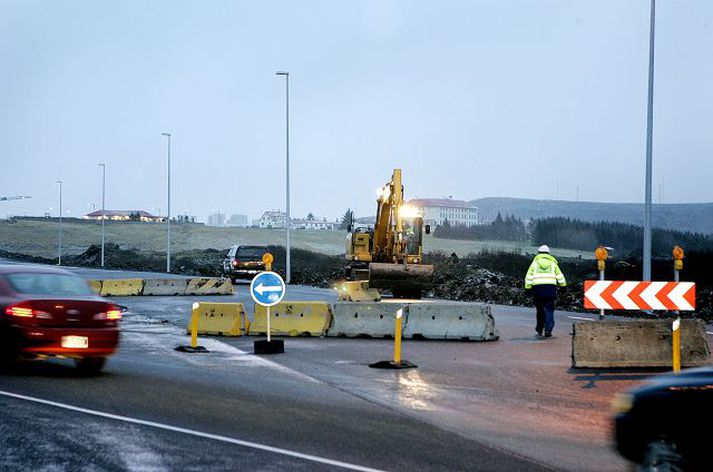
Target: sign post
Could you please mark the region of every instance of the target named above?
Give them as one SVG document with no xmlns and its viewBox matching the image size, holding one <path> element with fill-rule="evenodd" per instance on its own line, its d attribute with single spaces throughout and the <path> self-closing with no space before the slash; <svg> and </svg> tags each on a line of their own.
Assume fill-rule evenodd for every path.
<svg viewBox="0 0 713 472">
<path fill-rule="evenodd" d="M 254 277 L 250 285 L 250 292 L 254 302 L 262 306 L 266 307 L 266 312 L 267 340 L 259 340 L 254 342 L 254 350 L 256 354 L 275 354 L 284 352 L 284 340 L 272 340 L 270 326 L 271 320 L 270 307 L 280 303 L 284 298 L 286 290 L 284 281 L 280 275 L 271 271 L 266 271 L 260 273 Z M 272 256 L 268 253 L 262 257 L 267 266 L 271 264 L 271 260 L 267 262 Z"/>
<path fill-rule="evenodd" d="M 194 302 L 192 306 L 192 311 L 190 324 L 191 338 L 190 345 L 180 345 L 174 349 L 180 352 L 195 353 L 205 353 L 210 352 L 205 347 L 198 345 L 197 341 L 198 327 L 198 322 L 200 314 L 200 302 Z"/>
<path fill-rule="evenodd" d="M 606 261 L 608 257 L 608 251 L 604 247 L 600 245 L 595 251 L 595 256 L 597 259 L 600 278 L 598 279 L 601 281 L 605 280 L 605 269 Z M 599 318 L 600 320 L 604 319 L 604 309 L 600 309 Z"/>
<path fill-rule="evenodd" d="M 681 368 L 681 346 L 680 323 L 680 315 L 674 321 L 672 326 L 673 338 L 672 344 L 673 354 L 673 369 L 674 373 L 679 373 Z M 684 252 L 683 248 L 679 246 L 674 246 L 672 253 L 674 261 L 674 281 L 678 283 L 680 280 L 680 271 L 683 267 Z M 679 311 L 677 310 L 673 313 L 679 315 Z"/>
</svg>

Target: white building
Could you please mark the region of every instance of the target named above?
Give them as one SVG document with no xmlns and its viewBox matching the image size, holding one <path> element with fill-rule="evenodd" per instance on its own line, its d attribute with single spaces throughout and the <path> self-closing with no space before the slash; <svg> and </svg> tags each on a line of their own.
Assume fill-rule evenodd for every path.
<svg viewBox="0 0 713 472">
<path fill-rule="evenodd" d="M 306 219 L 292 219 L 291 228 L 295 229 L 314 230 L 330 230 L 334 229 L 338 225 L 334 222 L 330 222 L 325 218 L 319 219 L 310 214 Z"/>
<path fill-rule="evenodd" d="M 414 199 L 409 201 L 408 204 L 418 209 L 424 220 L 424 224 L 428 224 L 434 226 L 443 225 L 446 220 L 452 225 L 458 225 L 473 226 L 478 224 L 478 208 L 465 201 L 448 198 L 442 199 Z"/>
<path fill-rule="evenodd" d="M 286 229 L 286 213 L 279 211 L 265 211 L 257 222 L 257 226 L 260 228 L 281 229 Z"/>
</svg>

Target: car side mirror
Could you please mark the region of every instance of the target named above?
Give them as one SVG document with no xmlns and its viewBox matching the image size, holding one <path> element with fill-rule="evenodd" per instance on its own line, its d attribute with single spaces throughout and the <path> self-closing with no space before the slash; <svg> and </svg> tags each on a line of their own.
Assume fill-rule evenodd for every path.
<svg viewBox="0 0 713 472">
<path fill-rule="evenodd" d="M 426 224 L 428 225 L 425 225 L 425 232 L 427 235 L 431 233 L 431 229 L 430 225 Z"/>
<path fill-rule="evenodd" d="M 352 231 L 352 226 L 350 223 L 347 228 L 347 232 L 351 233 Z"/>
</svg>

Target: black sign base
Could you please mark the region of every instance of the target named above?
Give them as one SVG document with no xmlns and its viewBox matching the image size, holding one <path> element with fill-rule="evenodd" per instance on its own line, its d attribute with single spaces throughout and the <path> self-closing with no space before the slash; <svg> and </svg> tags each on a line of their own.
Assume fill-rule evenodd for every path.
<svg viewBox="0 0 713 472">
<path fill-rule="evenodd" d="M 403 360 L 399 362 L 389 361 L 384 361 L 380 361 L 369 365 L 370 368 L 385 369 L 403 369 L 416 368 L 418 366 L 406 360 Z"/>
<path fill-rule="evenodd" d="M 175 348 L 176 351 L 190 353 L 207 353 L 209 352 L 205 347 L 201 346 L 197 346 L 195 347 L 182 345 Z"/>
<path fill-rule="evenodd" d="M 254 354 L 275 354 L 284 353 L 284 340 L 255 340 L 254 343 Z"/>
</svg>

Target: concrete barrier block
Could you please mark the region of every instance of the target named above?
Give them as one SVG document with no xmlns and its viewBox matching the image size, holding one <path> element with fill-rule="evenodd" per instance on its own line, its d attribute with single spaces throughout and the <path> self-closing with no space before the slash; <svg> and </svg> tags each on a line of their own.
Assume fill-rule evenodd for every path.
<svg viewBox="0 0 713 472">
<path fill-rule="evenodd" d="M 171 278 L 167 279 L 144 279 L 144 285 L 142 294 L 145 296 L 167 296 L 184 295 L 187 287 L 187 280 L 179 278 Z"/>
<path fill-rule="evenodd" d="M 491 312 L 490 306 L 472 303 L 444 302 L 420 302 L 408 304 L 408 315 L 403 334 L 404 338 L 442 339 L 480 341 L 493 341 L 499 339 L 499 334 L 495 326 L 495 322 Z"/>
<path fill-rule="evenodd" d="M 280 336 L 324 336 L 331 323 L 332 315 L 331 305 L 326 302 L 310 301 L 288 302 L 284 301 L 270 308 L 271 335 Z M 249 335 L 265 335 L 267 331 L 266 308 L 256 304 L 253 319 L 249 331 Z"/>
<path fill-rule="evenodd" d="M 142 294 L 144 280 L 139 278 L 133 278 L 131 279 L 106 279 L 102 281 L 100 295 L 105 296 L 136 296 Z"/>
<path fill-rule="evenodd" d="M 633 321 L 599 320 L 597 321 L 578 321 L 573 323 L 572 352 L 572 366 L 576 368 L 617 368 L 640 367 L 672 367 L 672 320 L 639 320 Z M 704 324 L 701 320 L 683 319 L 681 323 L 681 361 L 683 366 L 691 367 L 709 364 L 710 352 L 706 337 Z"/>
<path fill-rule="evenodd" d="M 192 315 L 198 315 L 198 333 L 202 334 L 226 336 L 240 336 L 247 333 L 249 329 L 249 322 L 247 319 L 243 303 L 215 303 L 199 302 L 193 310 Z M 188 334 L 190 334 L 191 328 L 191 320 L 189 320 L 186 329 Z"/>
<path fill-rule="evenodd" d="M 331 337 L 338 336 L 355 337 L 364 336 L 381 338 L 394 336 L 396 310 L 407 307 L 406 303 L 360 302 L 337 302 L 334 306 L 332 325 L 327 335 Z M 404 312 L 404 317 L 408 316 Z"/>
<path fill-rule="evenodd" d="M 88 284 L 93 293 L 100 294 L 101 292 L 102 284 L 102 280 L 88 280 Z"/>
<path fill-rule="evenodd" d="M 187 295 L 231 295 L 234 293 L 232 283 L 229 278 L 204 278 L 194 278 L 188 279 L 187 285 L 184 294 Z"/>
</svg>

